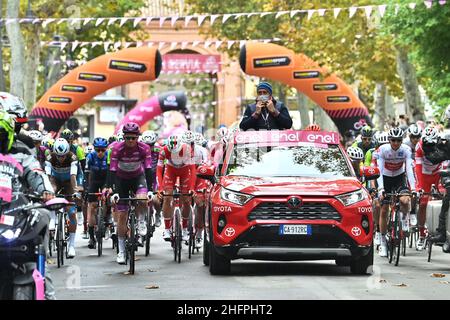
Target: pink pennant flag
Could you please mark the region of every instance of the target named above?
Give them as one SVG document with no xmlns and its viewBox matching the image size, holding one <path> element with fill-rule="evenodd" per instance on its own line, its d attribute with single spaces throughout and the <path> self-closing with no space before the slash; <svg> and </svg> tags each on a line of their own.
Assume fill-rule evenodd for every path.
<svg viewBox="0 0 450 320">
<path fill-rule="evenodd" d="M 96 19 L 95 27 L 96 25 L 96 27 L 100 25 L 105 19 L 106 18 L 100 18 Z"/>
<path fill-rule="evenodd" d="M 192 46 L 195 47 L 201 43 L 201 41 L 193 41 Z"/>
<path fill-rule="evenodd" d="M 247 14 L 243 13 L 240 13 L 238 14 L 234 14 L 234 19 L 237 20 L 241 17 Z"/>
<path fill-rule="evenodd" d="M 429 9 L 432 7 L 433 2 L 431 1 L 424 1 L 424 4 L 428 10 Z"/>
<path fill-rule="evenodd" d="M 349 18 L 352 18 L 356 12 L 358 8 L 356 7 L 350 7 L 349 10 Z"/>
<path fill-rule="evenodd" d="M 179 17 L 177 16 L 172 16 L 171 19 L 171 25 L 173 28 L 175 24 Z"/>
<path fill-rule="evenodd" d="M 171 42 L 170 50 L 174 50 L 178 43 L 179 42 Z"/>
<path fill-rule="evenodd" d="M 181 44 L 181 49 L 185 49 L 187 46 L 189 42 L 185 41 L 184 40 Z"/>
<path fill-rule="evenodd" d="M 277 19 L 281 16 L 285 14 L 289 13 L 289 11 L 281 11 L 277 12 L 277 14 L 275 15 L 275 19 Z"/>
<path fill-rule="evenodd" d="M 193 17 L 194 16 L 189 15 L 191 16 L 186 16 L 185 19 L 185 27 L 187 27 L 190 21 Z"/>
<path fill-rule="evenodd" d="M 334 18 L 336 19 L 342 9 L 340 8 L 334 8 L 333 10 L 334 14 Z"/>
<path fill-rule="evenodd" d="M 131 46 L 132 42 L 125 42 L 124 47 L 127 48 L 130 46 Z"/>
<path fill-rule="evenodd" d="M 59 25 L 64 22 L 68 21 L 70 19 L 66 18 L 62 18 L 58 20 L 57 23 Z"/>
<path fill-rule="evenodd" d="M 85 26 L 91 21 L 95 19 L 91 18 L 86 18 L 85 20 L 84 18 L 83 26 Z"/>
<path fill-rule="evenodd" d="M 142 47 L 143 43 L 142 41 L 137 41 L 136 46 L 137 47 Z"/>
<path fill-rule="evenodd" d="M 37 18 L 33 20 L 33 24 L 36 24 L 40 22 L 42 20 L 38 18 Z"/>
<path fill-rule="evenodd" d="M 121 43 L 122 42 L 118 41 L 114 44 L 114 50 L 116 50 L 117 51 L 121 45 Z"/>
<path fill-rule="evenodd" d="M 160 25 L 159 23 L 160 27 L 162 27 L 162 26 L 167 18 L 168 17 L 160 17 Z"/>
<path fill-rule="evenodd" d="M 92 41 L 91 46 L 92 49 L 101 44 L 99 43 L 101 42 L 93 42 Z"/>
<path fill-rule="evenodd" d="M 308 10 L 307 19 L 310 20 L 315 12 L 317 10 Z"/>
<path fill-rule="evenodd" d="M 144 19 L 142 18 L 135 18 L 134 20 L 133 27 L 136 28 L 139 23 Z"/>
<path fill-rule="evenodd" d="M 113 24 L 114 23 L 118 20 L 120 19 L 116 18 L 110 18 L 107 24 L 108 26 Z"/>
<path fill-rule="evenodd" d="M 50 18 L 49 19 L 45 19 L 42 25 L 44 29 L 48 24 L 49 24 L 55 21 L 57 19 Z M 14 20 L 16 19 L 7 19 L 6 25 L 7 24 L 8 24 Z"/>
<path fill-rule="evenodd" d="M 104 51 L 107 52 L 110 44 L 110 42 L 104 42 Z"/>
<path fill-rule="evenodd" d="M 319 16 L 323 17 L 326 11 L 326 9 L 318 9 L 318 12 Z"/>
<path fill-rule="evenodd" d="M 205 41 L 204 46 L 204 48 L 207 48 L 211 45 L 212 41 Z"/>
<path fill-rule="evenodd" d="M 74 19 L 69 19 L 70 23 L 72 26 L 79 22 L 81 19 L 79 18 L 72 18 Z"/>
<path fill-rule="evenodd" d="M 300 10 L 292 10 L 290 13 L 290 18 L 293 18 L 296 14 L 300 12 Z"/>
<path fill-rule="evenodd" d="M 371 15 L 373 7 L 371 6 L 365 6 L 364 8 L 366 15 L 367 19 L 369 19 Z"/>
<path fill-rule="evenodd" d="M 235 42 L 234 40 L 229 40 L 231 41 L 227 41 L 227 49 L 230 49 L 231 47 Z"/>
<path fill-rule="evenodd" d="M 220 41 L 215 41 L 215 48 L 216 50 L 222 45 L 223 41 L 219 40 Z"/>
<path fill-rule="evenodd" d="M 162 49 L 165 44 L 165 42 L 163 41 L 159 43 L 158 48 L 160 51 Z"/>
<path fill-rule="evenodd" d="M 120 24 L 119 24 L 121 28 L 128 20 L 128 18 L 121 18 L 120 20 Z"/>
<path fill-rule="evenodd" d="M 246 44 L 246 40 L 241 40 L 239 43 L 239 47 L 241 48 Z"/>
<path fill-rule="evenodd" d="M 260 14 L 260 17 L 263 17 L 267 15 L 273 14 L 275 12 L 264 12 Z"/>
<path fill-rule="evenodd" d="M 229 14 L 224 14 L 222 20 L 222 24 L 223 24 L 233 15 Z"/>
<path fill-rule="evenodd" d="M 210 20 L 210 24 L 213 25 L 215 21 L 219 16 L 220 15 L 215 14 L 217 15 L 211 15 Z"/>
<path fill-rule="evenodd" d="M 154 42 L 148 42 L 147 45 L 147 47 L 151 48 L 152 47 L 153 47 Z"/>
<path fill-rule="evenodd" d="M 208 16 L 204 15 L 201 15 L 197 17 L 198 19 L 198 26 L 200 27 L 203 22 L 206 18 Z"/>
<path fill-rule="evenodd" d="M 152 17 L 147 17 L 146 20 L 146 25 L 148 26 L 152 20 L 154 18 Z"/>
<path fill-rule="evenodd" d="M 61 42 L 61 47 L 60 45 L 61 50 L 65 50 L 63 49 L 67 46 L 68 42 L 64 41 L 65 42 Z"/>
<path fill-rule="evenodd" d="M 80 42 L 76 41 L 72 43 L 71 51 L 72 50 L 73 51 L 78 47 L 79 43 Z"/>
<path fill-rule="evenodd" d="M 386 9 L 387 5 L 379 5 L 378 8 L 378 12 L 379 10 L 380 17 L 384 17 L 384 16 Z"/>
</svg>

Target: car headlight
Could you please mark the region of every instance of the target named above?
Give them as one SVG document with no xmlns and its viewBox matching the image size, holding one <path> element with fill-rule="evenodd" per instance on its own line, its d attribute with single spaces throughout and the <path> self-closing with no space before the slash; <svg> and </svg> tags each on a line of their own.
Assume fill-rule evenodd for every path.
<svg viewBox="0 0 450 320">
<path fill-rule="evenodd" d="M 21 228 L 19 228 L 14 231 L 10 229 L 7 230 L 2 233 L 1 236 L 5 238 L 7 240 L 13 240 L 19 237 L 21 233 Z"/>
<path fill-rule="evenodd" d="M 253 198 L 253 196 L 237 192 L 232 191 L 224 188 L 221 188 L 220 195 L 222 200 L 223 200 L 239 205 L 243 205 L 249 201 Z"/>
<path fill-rule="evenodd" d="M 367 195 L 365 191 L 361 189 L 353 192 L 337 196 L 335 197 L 345 206 L 349 206 L 361 201 L 367 199 Z"/>
</svg>

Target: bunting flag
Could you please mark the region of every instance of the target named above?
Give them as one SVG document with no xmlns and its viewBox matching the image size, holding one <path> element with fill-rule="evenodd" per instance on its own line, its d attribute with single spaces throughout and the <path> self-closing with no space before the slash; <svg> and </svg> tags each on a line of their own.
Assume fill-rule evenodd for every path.
<svg viewBox="0 0 450 320">
<path fill-rule="evenodd" d="M 308 20 L 312 18 L 317 11 L 319 17 L 325 17 L 326 11 L 332 11 L 335 20 L 342 10 L 348 11 L 348 18 L 352 18 L 358 11 L 364 12 L 367 18 L 370 18 L 374 10 L 379 12 L 380 17 L 383 17 L 388 7 L 393 8 L 396 15 L 401 7 L 405 7 L 415 11 L 418 4 L 416 1 L 404 4 L 386 4 L 359 6 L 352 6 L 344 8 L 339 7 L 333 8 L 321 8 L 305 10 L 306 9 L 285 10 L 265 12 L 251 12 L 215 14 L 206 15 L 164 16 L 159 17 L 159 27 L 162 28 L 165 21 L 170 19 L 170 25 L 174 28 L 178 20 L 184 20 L 184 25 L 186 28 L 192 19 L 196 19 L 199 27 L 208 18 L 212 26 L 217 21 L 221 21 L 223 25 L 228 21 L 235 21 L 242 17 L 250 18 L 254 16 L 264 17 L 268 15 L 274 15 L 275 20 L 284 15 L 288 15 L 292 19 L 299 13 L 306 13 Z M 32 22 L 34 25 L 40 23 L 44 29 L 51 24 L 58 24 L 67 23 L 72 26 L 80 22 L 84 26 L 93 21 L 96 27 L 100 26 L 105 20 L 108 20 L 107 27 L 118 22 L 120 27 L 130 20 L 133 20 L 133 27 L 136 28 L 140 22 L 145 20 L 148 26 L 153 19 L 158 19 L 155 17 L 85 17 L 83 18 L 35 18 Z M 23 18 L 7 18 L 0 19 L 0 23 L 9 24 L 16 22 L 23 24 L 29 23 L 31 19 Z M 424 0 L 423 4 L 427 10 L 433 7 L 433 0 Z M 447 4 L 447 0 L 439 0 L 434 2 L 442 6 Z"/>
</svg>

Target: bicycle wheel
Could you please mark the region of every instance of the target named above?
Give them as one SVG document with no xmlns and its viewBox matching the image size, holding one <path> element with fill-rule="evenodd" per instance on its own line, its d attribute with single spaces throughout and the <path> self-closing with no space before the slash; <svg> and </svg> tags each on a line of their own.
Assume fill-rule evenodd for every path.
<svg viewBox="0 0 450 320">
<path fill-rule="evenodd" d="M 192 250 L 194 245 L 193 240 L 194 233 L 193 224 L 193 215 L 192 210 L 189 218 L 188 233 L 189 231 L 188 249 L 188 258 L 191 259 L 191 257 L 193 250 Z"/>
<path fill-rule="evenodd" d="M 129 270 L 131 274 L 134 274 L 135 270 L 135 257 L 136 239 L 135 234 L 136 236 L 136 220 L 135 215 L 130 213 L 130 233 L 129 244 L 128 249 L 130 253 L 130 270 Z"/>
<path fill-rule="evenodd" d="M 400 213 L 398 210 L 395 214 L 394 232 L 395 234 L 394 243 L 395 247 L 394 248 L 395 262 L 395 266 L 398 266 L 401 252 L 401 247 L 402 229 L 401 231 L 402 225 L 401 227 Z"/>
<path fill-rule="evenodd" d="M 148 256 L 150 252 L 150 245 L 151 239 L 153 235 L 154 230 L 153 213 L 153 208 L 151 204 L 148 207 L 148 209 L 146 215 L 147 233 L 145 239 L 145 256 Z"/>
<path fill-rule="evenodd" d="M 102 254 L 102 248 L 103 238 L 105 230 L 104 218 L 103 209 L 102 207 L 98 207 L 97 210 L 97 224 L 96 237 L 97 243 L 98 256 L 99 258 Z"/>
<path fill-rule="evenodd" d="M 407 240 L 405 235 L 404 233 L 401 240 L 402 250 L 402 256 L 406 257 L 406 246 L 407 246 L 406 244 Z M 409 237 L 413 236 L 410 233 Z"/>
<path fill-rule="evenodd" d="M 428 251 L 428 260 L 426 261 L 430 262 L 431 261 L 431 257 L 432 253 L 433 242 L 428 239 L 425 241 L 427 241 L 426 243 Z"/>
<path fill-rule="evenodd" d="M 182 238 L 182 234 L 180 216 L 181 216 L 179 208 L 176 208 L 174 213 L 175 217 L 175 243 L 174 247 L 175 261 L 181 262 L 181 254 Z"/>
<path fill-rule="evenodd" d="M 391 264 L 393 260 L 394 254 L 394 230 L 393 232 L 394 226 L 393 228 L 394 223 L 392 220 L 392 216 L 389 217 L 388 227 L 388 231 L 386 235 L 387 239 L 388 259 L 389 263 Z"/>
<path fill-rule="evenodd" d="M 60 268 L 62 264 L 63 247 L 62 222 L 62 217 L 61 219 L 62 214 L 60 212 L 58 215 L 58 223 L 56 235 L 56 241 L 57 261 L 57 267 Z"/>
<path fill-rule="evenodd" d="M 53 244 L 54 240 L 54 231 L 50 231 L 49 234 L 49 241 L 48 245 L 49 257 L 53 257 L 53 248 L 54 242 Z"/>
</svg>

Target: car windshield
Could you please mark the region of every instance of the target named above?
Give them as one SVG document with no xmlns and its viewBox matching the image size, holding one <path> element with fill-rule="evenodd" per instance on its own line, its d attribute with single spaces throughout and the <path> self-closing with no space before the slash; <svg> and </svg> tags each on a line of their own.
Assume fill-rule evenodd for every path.
<svg viewBox="0 0 450 320">
<path fill-rule="evenodd" d="M 327 145 L 319 147 L 313 145 L 271 146 L 264 146 L 253 144 L 236 144 L 233 149 L 226 171 L 226 175 L 250 176 L 255 177 L 272 177 L 276 176 L 287 177 L 310 177 L 333 178 L 351 177 L 352 175 L 344 156 L 337 145 Z"/>
</svg>

